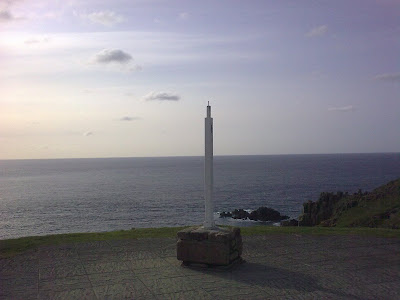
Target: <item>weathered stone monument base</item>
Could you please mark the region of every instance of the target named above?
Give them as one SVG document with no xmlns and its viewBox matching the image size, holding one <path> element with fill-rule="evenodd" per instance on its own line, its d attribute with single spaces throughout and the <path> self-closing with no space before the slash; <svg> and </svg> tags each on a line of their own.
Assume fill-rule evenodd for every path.
<svg viewBox="0 0 400 300">
<path fill-rule="evenodd" d="M 203 264 L 211 266 L 227 266 L 241 260 L 242 248 L 242 240 L 240 232 L 240 228 L 226 228 L 204 229 L 204 227 L 191 227 L 178 232 L 177 253 L 177 259 L 183 261 L 184 265 L 199 264 Z"/>
</svg>

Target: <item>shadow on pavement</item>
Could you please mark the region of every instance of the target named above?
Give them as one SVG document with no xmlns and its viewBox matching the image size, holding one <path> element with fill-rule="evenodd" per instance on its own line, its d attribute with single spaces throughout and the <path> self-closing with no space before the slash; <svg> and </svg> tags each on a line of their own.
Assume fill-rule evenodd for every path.
<svg viewBox="0 0 400 300">
<path fill-rule="evenodd" d="M 361 300 L 362 298 L 355 295 L 344 292 L 339 288 L 336 289 L 322 286 L 318 277 L 300 272 L 253 262 L 244 262 L 234 266 L 229 270 L 217 267 L 201 268 L 196 268 L 192 269 L 200 274 L 214 277 L 213 282 L 233 282 L 235 286 L 250 287 L 256 286 L 265 291 L 274 294 L 278 294 L 282 291 L 282 294 L 299 294 L 306 295 L 310 293 L 317 292 L 327 293 L 332 295 L 332 297 L 337 297 L 357 299 Z"/>
</svg>

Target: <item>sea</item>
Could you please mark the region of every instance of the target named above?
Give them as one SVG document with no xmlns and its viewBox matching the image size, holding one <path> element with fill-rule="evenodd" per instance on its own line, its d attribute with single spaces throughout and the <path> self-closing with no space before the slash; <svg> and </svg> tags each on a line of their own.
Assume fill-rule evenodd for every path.
<svg viewBox="0 0 400 300">
<path fill-rule="evenodd" d="M 152 157 L 147 158 L 40 159 L 36 160 L 0 160 L 0 239 L 6 239 L 27 236 L 79 232 L 97 232 L 146 227 L 163 227 L 201 224 L 204 219 L 203 179 L 204 173 L 204 157 Z M 217 224 L 248 226 L 261 223 L 247 220 L 236 220 L 219 218 L 219 212 L 242 208 L 250 211 L 264 205 L 277 210 L 282 214 L 297 218 L 302 212 L 302 203 L 317 200 L 321 192 L 330 192 L 345 191 L 352 193 L 359 190 L 370 191 L 379 186 L 400 177 L 400 153 L 375 153 L 369 154 L 270 155 L 250 156 L 214 156 L 214 179 L 215 219 Z"/>
</svg>

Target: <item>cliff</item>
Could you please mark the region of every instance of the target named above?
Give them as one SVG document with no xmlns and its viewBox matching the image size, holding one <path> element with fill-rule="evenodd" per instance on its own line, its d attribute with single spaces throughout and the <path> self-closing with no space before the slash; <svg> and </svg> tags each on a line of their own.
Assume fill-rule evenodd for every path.
<svg viewBox="0 0 400 300">
<path fill-rule="evenodd" d="M 400 178 L 375 189 L 371 192 L 362 192 L 360 189 L 357 193 L 351 194 L 341 192 L 333 193 L 322 193 L 316 202 L 309 201 L 303 204 L 304 212 L 299 218 L 300 226 L 313 226 L 317 225 L 326 226 L 355 227 L 379 227 L 400 229 Z"/>
</svg>

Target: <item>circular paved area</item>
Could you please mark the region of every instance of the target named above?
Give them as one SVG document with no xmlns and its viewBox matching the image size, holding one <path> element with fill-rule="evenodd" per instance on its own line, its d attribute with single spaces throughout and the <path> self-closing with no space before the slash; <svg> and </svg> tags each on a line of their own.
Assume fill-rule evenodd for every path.
<svg viewBox="0 0 400 300">
<path fill-rule="evenodd" d="M 350 236 L 270 235 L 262 236 L 244 237 L 243 262 L 228 270 L 219 268 L 193 268 L 183 267 L 176 259 L 176 238 L 107 241 L 44 247 L 7 259 L 0 259 L 0 299 L 400 299 L 400 239 Z"/>
</svg>

